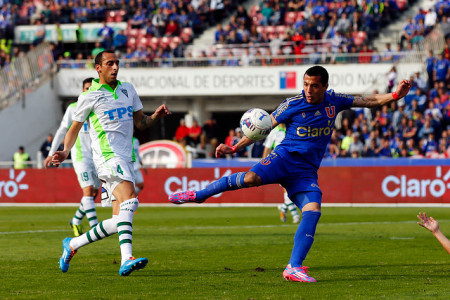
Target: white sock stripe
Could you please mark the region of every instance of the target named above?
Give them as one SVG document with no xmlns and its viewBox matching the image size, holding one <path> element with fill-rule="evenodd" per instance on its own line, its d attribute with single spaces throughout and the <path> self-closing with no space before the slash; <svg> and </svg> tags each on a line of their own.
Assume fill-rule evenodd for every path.
<svg viewBox="0 0 450 300">
<path fill-rule="evenodd" d="M 241 177 L 243 176 L 244 172 L 239 172 L 237 175 L 236 180 L 236 184 L 239 188 L 243 188 L 243 187 L 240 183 Z"/>
</svg>

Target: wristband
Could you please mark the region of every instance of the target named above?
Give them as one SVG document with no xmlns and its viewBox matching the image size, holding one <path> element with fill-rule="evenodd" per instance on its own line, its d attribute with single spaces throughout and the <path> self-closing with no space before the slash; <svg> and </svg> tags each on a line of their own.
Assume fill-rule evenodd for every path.
<svg viewBox="0 0 450 300">
<path fill-rule="evenodd" d="M 400 98 L 396 92 L 392 92 L 392 94 L 391 94 L 394 99 L 394 100 L 398 100 Z"/>
<path fill-rule="evenodd" d="M 232 146 L 231 148 L 231 152 L 234 153 L 236 153 L 237 149 L 236 150 L 236 146 Z"/>
</svg>

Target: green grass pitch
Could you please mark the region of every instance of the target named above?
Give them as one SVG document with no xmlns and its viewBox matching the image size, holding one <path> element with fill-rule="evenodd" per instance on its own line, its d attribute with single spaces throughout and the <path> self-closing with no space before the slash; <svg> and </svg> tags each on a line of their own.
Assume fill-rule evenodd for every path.
<svg viewBox="0 0 450 300">
<path fill-rule="evenodd" d="M 145 269 L 133 273 L 128 277 L 120 277 L 118 273 L 120 258 L 117 235 L 80 249 L 73 259 L 68 272 L 64 274 L 58 269 L 58 261 L 62 251 L 62 239 L 73 234 L 67 225 L 76 207 L 0 207 L 0 299 L 30 298 L 39 299 L 383 299 L 450 299 L 450 257 L 430 233 L 416 224 L 417 208 L 342 208 L 324 207 L 312 248 L 305 262 L 310 268 L 310 274 L 318 280 L 316 284 L 288 282 L 283 279 L 282 272 L 290 257 L 296 225 L 280 223 L 276 207 L 259 207 L 255 208 L 175 207 L 140 207 L 134 219 L 133 252 L 136 257 L 148 257 L 149 263 Z M 443 232 L 450 237 L 450 208 L 426 208 L 426 212 L 437 219 Z M 98 212 L 100 219 L 110 218 L 111 210 L 99 207 Z"/>
</svg>

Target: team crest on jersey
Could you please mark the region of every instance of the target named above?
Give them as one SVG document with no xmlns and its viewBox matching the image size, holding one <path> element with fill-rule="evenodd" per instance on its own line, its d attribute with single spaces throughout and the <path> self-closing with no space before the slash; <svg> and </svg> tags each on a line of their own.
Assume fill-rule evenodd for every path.
<svg viewBox="0 0 450 300">
<path fill-rule="evenodd" d="M 328 117 L 331 118 L 333 118 L 335 115 L 335 106 L 328 106 L 330 107 L 325 107 L 326 112 Z"/>
<path fill-rule="evenodd" d="M 127 99 L 128 97 L 128 93 L 126 89 L 121 89 L 121 91 L 125 96 L 126 94 Z"/>
<path fill-rule="evenodd" d="M 302 113 L 302 117 L 305 118 L 306 116 L 306 115 L 303 111 Z"/>
</svg>

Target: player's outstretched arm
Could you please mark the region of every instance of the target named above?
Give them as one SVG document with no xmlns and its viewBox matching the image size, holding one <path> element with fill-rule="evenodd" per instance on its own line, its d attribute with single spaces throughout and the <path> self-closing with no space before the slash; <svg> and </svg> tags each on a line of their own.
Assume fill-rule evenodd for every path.
<svg viewBox="0 0 450 300">
<path fill-rule="evenodd" d="M 52 159 L 52 164 L 57 167 L 67 158 L 71 149 L 75 143 L 78 136 L 78 134 L 83 125 L 83 122 L 81 122 L 73 121 L 72 124 L 65 137 L 64 144 L 64 149 L 61 151 L 56 151 L 53 156 Z"/>
<path fill-rule="evenodd" d="M 372 108 L 381 106 L 395 100 L 396 101 L 402 98 L 407 95 L 412 85 L 409 80 L 402 80 L 397 87 L 396 91 L 392 93 L 384 94 L 377 94 L 365 96 L 361 96 L 355 97 L 352 106 L 355 107 L 363 107 Z"/>
<path fill-rule="evenodd" d="M 51 166 L 53 155 L 57 150 L 64 139 L 66 132 L 67 134 L 68 129 L 62 125 L 61 125 L 56 132 L 53 140 L 49 154 L 45 159 L 44 162 L 44 167 L 47 168 Z"/>
<path fill-rule="evenodd" d="M 250 139 L 245 136 L 243 136 L 235 146 L 231 147 L 225 144 L 220 144 L 216 149 L 216 157 L 221 157 L 227 154 L 231 154 L 236 152 L 243 148 L 244 148 L 256 142 Z"/>
<path fill-rule="evenodd" d="M 142 110 L 137 111 L 133 113 L 133 120 L 136 127 L 141 130 L 144 130 L 150 127 L 156 123 L 160 119 L 165 117 L 166 116 L 171 114 L 166 105 L 162 105 L 157 108 L 155 112 L 150 116 L 145 115 Z"/>
<path fill-rule="evenodd" d="M 446 251 L 450 254 L 450 240 L 446 238 L 444 234 L 440 231 L 438 222 L 433 218 L 426 215 L 426 213 L 421 213 L 421 212 L 416 216 L 419 218 L 420 222 L 416 222 L 419 223 L 417 224 L 429 230 L 436 238 L 441 244 Z"/>
</svg>

